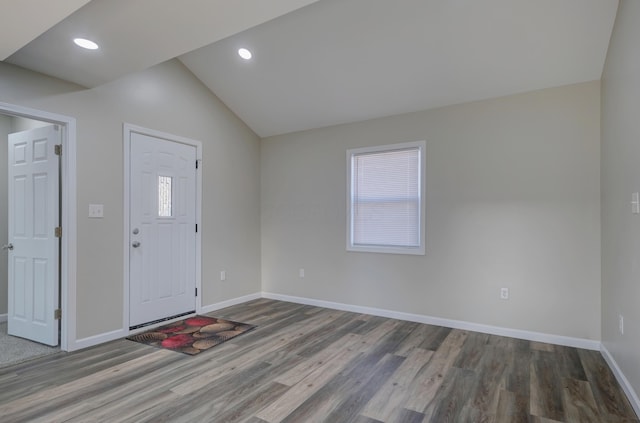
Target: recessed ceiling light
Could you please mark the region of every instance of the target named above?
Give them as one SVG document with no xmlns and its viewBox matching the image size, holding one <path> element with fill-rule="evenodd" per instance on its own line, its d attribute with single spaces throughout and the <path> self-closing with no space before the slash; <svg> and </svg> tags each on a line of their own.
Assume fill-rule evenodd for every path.
<svg viewBox="0 0 640 423">
<path fill-rule="evenodd" d="M 251 59 L 252 57 L 252 52 L 245 48 L 240 48 L 238 51 L 239 56 L 244 59 L 247 60 Z"/>
<path fill-rule="evenodd" d="M 73 40 L 75 44 L 83 48 L 91 50 L 95 50 L 99 48 L 98 44 L 90 40 L 82 38 L 76 38 Z"/>
</svg>

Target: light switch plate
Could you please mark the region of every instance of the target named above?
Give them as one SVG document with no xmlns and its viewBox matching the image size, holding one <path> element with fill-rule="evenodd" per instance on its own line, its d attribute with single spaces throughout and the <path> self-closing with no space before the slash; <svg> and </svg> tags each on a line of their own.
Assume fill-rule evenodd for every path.
<svg viewBox="0 0 640 423">
<path fill-rule="evenodd" d="M 506 288 L 500 288 L 500 299 L 504 300 L 508 300 L 509 298 L 509 288 L 504 287 Z"/>
<path fill-rule="evenodd" d="M 104 216 L 104 208 L 103 204 L 90 204 L 89 207 L 89 218 L 103 218 Z"/>
</svg>

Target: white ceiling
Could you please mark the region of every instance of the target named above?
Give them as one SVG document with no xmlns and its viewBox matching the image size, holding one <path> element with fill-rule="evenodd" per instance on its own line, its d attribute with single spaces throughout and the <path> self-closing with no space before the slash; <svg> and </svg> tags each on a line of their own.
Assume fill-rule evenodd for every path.
<svg viewBox="0 0 640 423">
<path fill-rule="evenodd" d="M 224 0 L 94 0 L 7 58 L 8 62 L 92 87 L 178 56 L 180 60 L 261 137 L 415 111 L 563 85 L 600 79 L 619 0 Z M 81 51 L 68 42 L 78 34 L 97 40 L 102 46 L 98 53 Z M 246 63 L 235 54 L 240 45 L 252 49 L 255 58 Z M 26 0 L 4 1 L 11 10 Z M 0 40 L 10 35 L 0 25 Z M 82 0 L 55 3 L 81 5 Z M 7 51 L 21 46 L 7 45 Z"/>
<path fill-rule="evenodd" d="M 0 0 L 0 56 L 0 60 L 4 60 L 12 54 L 88 2 L 90 0 Z M 39 13 L 34 13 L 35 9 Z"/>
<path fill-rule="evenodd" d="M 312 3 L 317 0 L 92 0 L 8 58 L 7 62 L 89 87 L 94 87 L 116 79 L 129 73 L 145 69 L 274 18 L 295 9 Z M 80 49 L 70 41 L 77 37 L 90 38 L 102 47 L 94 52 Z M 0 0 L 8 4 L 5 8 L 23 10 L 22 0 Z M 11 38 L 11 33 L 0 27 L 0 38 Z M 42 0 L 42 2 L 56 4 L 66 2 L 59 0 Z M 30 25 L 28 17 L 22 16 L 26 26 Z"/>
</svg>

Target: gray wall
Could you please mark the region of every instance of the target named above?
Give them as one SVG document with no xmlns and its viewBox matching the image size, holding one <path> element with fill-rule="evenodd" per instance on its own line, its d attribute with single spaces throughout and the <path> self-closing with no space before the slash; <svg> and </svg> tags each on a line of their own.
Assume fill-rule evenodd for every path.
<svg viewBox="0 0 640 423">
<path fill-rule="evenodd" d="M 601 153 L 602 179 L 602 343 L 612 355 L 636 392 L 640 392 L 640 216 L 632 213 L 630 204 L 632 193 L 640 191 L 640 54 L 638 46 L 640 38 L 640 3 L 636 0 L 621 0 L 602 80 L 602 148 Z M 624 316 L 624 335 L 618 331 L 618 315 Z"/>
<path fill-rule="evenodd" d="M 410 114 L 263 139 L 261 152 L 262 208 L 262 274 L 264 291 L 310 298 L 594 340 L 600 340 L 600 175 L 599 152 L 600 126 L 599 81 L 592 82 Z M 426 256 L 415 256 L 346 252 L 346 149 L 426 139 Z M 510 287 L 511 300 L 499 300 L 499 287 Z M 298 268 L 305 268 L 305 278 L 298 278 Z"/>
<path fill-rule="evenodd" d="M 8 237 L 7 225 L 8 213 L 7 203 L 8 191 L 8 183 L 7 179 L 8 175 L 8 149 L 7 145 L 8 135 L 11 131 L 11 117 L 0 115 L 0 245 L 6 244 Z M 4 251 L 0 251 L 0 315 L 6 314 L 8 310 L 7 296 L 8 282 L 7 278 L 8 272 L 7 265 L 8 254 Z"/>
<path fill-rule="evenodd" d="M 203 217 L 202 221 L 203 285 L 203 304 L 207 305 L 260 291 L 259 138 L 213 95 L 178 61 L 171 61 L 90 90 L 9 65 L 0 62 L 0 101 L 71 116 L 77 118 L 78 228 L 77 308 L 77 337 L 83 338 L 122 328 L 123 296 L 123 154 L 122 127 L 124 122 L 203 141 Z M 87 219 L 89 203 L 105 204 L 105 219 Z M 219 282 L 219 272 L 222 268 L 227 271 L 227 281 Z"/>
<path fill-rule="evenodd" d="M 21 117 L 11 117 L 11 133 L 24 131 L 50 125 L 50 123 Z"/>
</svg>

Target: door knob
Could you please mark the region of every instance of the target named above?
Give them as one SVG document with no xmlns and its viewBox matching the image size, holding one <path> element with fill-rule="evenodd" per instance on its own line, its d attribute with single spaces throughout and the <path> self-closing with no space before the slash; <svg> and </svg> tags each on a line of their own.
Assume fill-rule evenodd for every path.
<svg viewBox="0 0 640 423">
<path fill-rule="evenodd" d="M 10 250 L 10 251 L 14 249 L 14 246 L 10 243 L 2 246 L 2 250 Z"/>
<path fill-rule="evenodd" d="M 134 248 L 138 248 L 140 246 L 140 242 L 136 241 L 135 240 L 132 244 L 133 249 Z"/>
</svg>

